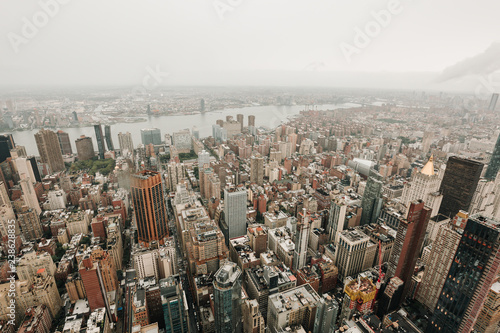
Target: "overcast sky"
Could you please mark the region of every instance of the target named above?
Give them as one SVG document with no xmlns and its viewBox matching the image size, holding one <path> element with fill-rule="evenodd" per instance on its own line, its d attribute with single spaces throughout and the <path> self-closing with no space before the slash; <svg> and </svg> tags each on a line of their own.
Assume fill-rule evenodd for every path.
<svg viewBox="0 0 500 333">
<path fill-rule="evenodd" d="M 57 0 L 24 1 L 0 0 L 0 85 L 32 84 L 39 85 L 66 84 L 117 84 L 132 85 L 140 83 L 147 74 L 147 66 L 172 74 L 161 84 L 257 84 L 262 80 L 262 85 L 285 83 L 300 86 L 302 78 L 308 84 L 313 84 L 316 76 L 319 82 L 334 82 L 335 72 L 419 72 L 437 76 L 444 70 L 457 64 L 471 65 L 462 61 L 482 54 L 500 40 L 500 1 L 443 0 L 439 1 L 424 0 L 358 1 L 334 0 L 174 0 L 63 0 L 51 17 L 43 13 L 43 5 Z M 492 64 L 477 73 L 456 69 L 463 74 L 443 74 L 436 81 L 459 81 L 461 76 L 486 75 L 499 69 L 500 65 Z M 360 44 L 357 29 L 372 32 L 368 42 Z M 33 22 L 40 25 L 36 34 L 28 28 Z M 377 24 L 373 11 L 390 15 L 381 15 Z M 483 57 L 486 62 L 499 57 Z"/>
</svg>

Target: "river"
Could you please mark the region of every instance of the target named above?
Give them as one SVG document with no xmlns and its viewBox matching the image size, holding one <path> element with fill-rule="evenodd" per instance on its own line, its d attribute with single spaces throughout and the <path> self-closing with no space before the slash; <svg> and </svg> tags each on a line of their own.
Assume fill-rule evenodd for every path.
<svg viewBox="0 0 500 333">
<path fill-rule="evenodd" d="M 148 117 L 146 122 L 126 123 L 120 123 L 111 125 L 111 130 L 114 147 L 119 149 L 118 132 L 130 132 L 132 135 L 134 147 L 141 143 L 141 137 L 140 130 L 146 128 L 160 128 L 163 140 L 164 134 L 171 133 L 187 128 L 191 130 L 193 126 L 197 127 L 201 137 L 206 137 L 212 135 L 212 126 L 219 119 L 225 120 L 228 115 L 233 116 L 236 121 L 236 114 L 244 114 L 244 126 L 248 126 L 248 115 L 254 115 L 256 126 L 273 128 L 286 121 L 288 117 L 298 115 L 300 111 L 305 110 L 305 105 L 296 105 L 292 106 L 257 106 L 210 111 L 202 114 Z M 34 135 L 39 129 L 31 130 L 4 132 L 5 133 L 12 133 L 16 145 L 26 146 L 27 155 L 38 155 Z M 66 128 L 60 128 L 69 134 L 74 154 L 76 151 L 75 140 L 82 135 L 92 137 L 93 143 L 97 152 L 97 145 L 93 127 L 88 127 Z M 358 107 L 360 104 L 348 103 L 342 104 L 330 104 L 314 106 L 319 110 L 332 110 L 342 108 Z"/>
</svg>

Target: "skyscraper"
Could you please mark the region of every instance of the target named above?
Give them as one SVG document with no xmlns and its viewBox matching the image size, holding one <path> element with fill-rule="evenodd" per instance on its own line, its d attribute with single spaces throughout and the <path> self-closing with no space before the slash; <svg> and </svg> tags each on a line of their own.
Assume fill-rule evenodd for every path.
<svg viewBox="0 0 500 333">
<path fill-rule="evenodd" d="M 104 159 L 104 154 L 105 150 L 104 143 L 104 136 L 102 130 L 102 128 L 100 124 L 96 124 L 95 126 L 94 124 L 94 128 L 96 136 L 98 150 L 99 156 L 100 159 Z"/>
<path fill-rule="evenodd" d="M 173 277 L 168 277 L 170 278 L 160 280 L 159 282 L 161 297 L 161 301 L 165 326 L 165 333 L 189 333 L 188 322 L 188 312 L 184 309 L 188 306 L 184 302 L 182 284 Z"/>
<path fill-rule="evenodd" d="M 492 95 L 488 109 L 488 111 L 494 111 L 499 97 L 499 94 L 497 93 L 493 93 Z"/>
<path fill-rule="evenodd" d="M 347 277 L 356 275 L 362 271 L 364 264 L 366 251 L 371 238 L 360 230 L 345 230 L 339 234 L 339 241 L 337 245 L 335 254 L 336 258 L 336 266 L 338 267 L 339 277 L 343 279 Z"/>
<path fill-rule="evenodd" d="M 264 167 L 264 160 L 262 156 L 257 156 L 253 155 L 251 158 L 250 164 L 251 168 L 250 181 L 259 185 L 263 185 Z"/>
<path fill-rule="evenodd" d="M 83 160 L 88 160 L 94 158 L 95 154 L 95 153 L 91 137 L 87 137 L 83 135 L 81 137 L 75 140 L 76 147 L 78 160 L 85 161 Z"/>
<path fill-rule="evenodd" d="M 327 227 L 327 231 L 329 235 L 329 241 L 337 244 L 339 240 L 339 236 L 340 232 L 344 230 L 345 218 L 346 216 L 347 206 L 343 197 L 337 197 L 331 201 L 329 216 L 329 219 Z"/>
<path fill-rule="evenodd" d="M 243 129 L 244 115 L 242 114 L 237 114 L 237 120 L 240 124 L 241 131 L 243 131 Z"/>
<path fill-rule="evenodd" d="M 119 143 L 120 150 L 122 154 L 123 155 L 125 151 L 132 153 L 133 153 L 134 147 L 132 139 L 131 133 L 128 132 L 124 133 L 120 132 L 118 135 Z"/>
<path fill-rule="evenodd" d="M 441 181 L 440 175 L 434 171 L 433 157 L 432 155 L 425 165 L 420 171 L 414 170 L 412 173 L 410 181 L 404 185 L 403 192 L 400 202 L 408 209 L 411 202 L 415 200 L 423 200 L 426 204 L 426 205 L 432 209 L 432 217 L 438 214 L 443 196 L 439 193 L 439 189 Z"/>
<path fill-rule="evenodd" d="M 431 317 L 426 331 L 430 333 L 437 332 L 471 332 L 479 316 L 491 286 L 495 281 L 498 275 L 500 267 L 500 222 L 485 217 L 481 215 L 474 215 L 469 217 L 452 263 L 432 317 Z"/>
<path fill-rule="evenodd" d="M 53 131 L 42 129 L 37 133 L 35 135 L 35 139 L 41 159 L 41 162 L 48 164 L 52 172 L 64 171 L 65 167 L 59 142 L 57 135 Z"/>
<path fill-rule="evenodd" d="M 10 134 L 6 134 L 8 135 L 0 135 L 0 163 L 4 162 L 7 158 L 11 157 L 10 150 L 14 148 L 15 147 L 12 135 Z"/>
<path fill-rule="evenodd" d="M 448 160 L 440 189 L 443 197 L 439 213 L 446 216 L 451 217 L 455 216 L 459 210 L 469 211 L 468 210 L 477 186 L 484 164 L 473 160 L 460 158 L 452 155 Z"/>
<path fill-rule="evenodd" d="M 111 130 L 110 125 L 105 125 L 105 136 L 106 144 L 109 152 L 110 151 L 114 151 L 114 146 L 112 141 Z"/>
<path fill-rule="evenodd" d="M 57 130 L 57 135 L 61 150 L 62 154 L 65 155 L 71 155 L 72 153 L 72 149 L 68 133 L 65 132 L 61 130 L 59 130 L 58 132 Z"/>
<path fill-rule="evenodd" d="M 304 207 L 303 211 L 298 214 L 297 230 L 295 234 L 295 247 L 293 257 L 293 268 L 295 272 L 299 270 L 306 265 L 307 254 L 309 237 L 310 227 L 311 229 L 310 215 Z"/>
<path fill-rule="evenodd" d="M 214 289 L 214 311 L 216 331 L 218 333 L 241 333 L 242 329 L 241 306 L 241 295 L 242 291 L 241 282 L 241 271 L 237 264 L 227 261 L 215 274 L 213 283 Z"/>
<path fill-rule="evenodd" d="M 433 243 L 429 257 L 429 261 L 426 267 L 424 276 L 420 287 L 415 298 L 422 304 L 427 307 L 430 311 L 434 311 L 440 294 L 452 263 L 461 237 L 460 233 L 455 230 L 449 225 L 446 225 L 439 228 L 436 239 Z"/>
<path fill-rule="evenodd" d="M 381 180 L 381 176 L 375 170 L 371 169 L 369 172 L 369 175 L 364 192 L 361 203 L 362 210 L 362 214 L 360 223 L 361 225 L 373 223 L 377 221 L 378 217 L 381 207 L 382 201 L 381 196 L 383 184 Z"/>
<path fill-rule="evenodd" d="M 141 129 L 141 134 L 142 144 L 146 145 L 150 144 L 157 145 L 161 144 L 161 133 L 160 129 L 156 128 L 151 128 L 153 129 Z"/>
<path fill-rule="evenodd" d="M 200 112 L 203 112 L 201 113 L 205 112 L 205 100 L 202 98 L 200 101 Z"/>
<path fill-rule="evenodd" d="M 38 168 L 38 164 L 35 156 L 29 156 L 28 159 L 31 165 L 33 173 L 35 177 L 35 180 L 32 181 L 41 182 L 41 178 L 40 173 Z"/>
<path fill-rule="evenodd" d="M 485 178 L 489 180 L 493 180 L 495 179 L 500 168 L 500 135 L 499 135 L 496 142 L 493 152 L 485 174 Z"/>
<path fill-rule="evenodd" d="M 425 206 L 424 202 L 420 200 L 411 203 L 406 219 L 402 219 L 399 224 L 398 230 L 389 261 L 389 267 L 386 274 L 388 278 L 395 276 L 399 277 L 405 284 L 403 293 L 401 299 L 404 300 L 408 291 L 415 266 L 423 244 L 428 223 L 430 218 L 431 210 Z"/>
<path fill-rule="evenodd" d="M 247 193 L 245 187 L 239 187 L 235 188 L 229 189 L 224 189 L 224 219 L 227 227 L 228 233 L 228 239 L 241 236 L 246 235 L 247 231 L 246 219 L 247 203 Z"/>
<path fill-rule="evenodd" d="M 249 115 L 248 118 L 248 126 L 254 126 L 255 128 L 255 116 L 253 115 Z"/>
<path fill-rule="evenodd" d="M 163 238 L 168 237 L 167 217 L 162 184 L 161 174 L 157 172 L 144 170 L 131 176 L 131 188 L 133 204 L 136 211 L 136 217 L 139 242 L 149 245 L 153 241 L 157 241 L 161 244 L 165 243 Z"/>
<path fill-rule="evenodd" d="M 389 278 L 395 276 L 399 277 L 404 283 L 404 290 L 401 299 L 404 300 L 411 284 L 411 278 L 424 240 L 427 227 L 430 218 L 431 210 L 425 206 L 424 201 L 413 201 L 410 206 L 407 218 L 400 221 L 395 241 L 392 249 L 387 275 Z"/>
<path fill-rule="evenodd" d="M 339 304 L 331 295 L 325 294 L 319 301 L 317 305 L 317 309 L 314 324 L 314 329 L 313 333 L 332 333 L 336 332 L 336 323 L 339 310 Z"/>
</svg>

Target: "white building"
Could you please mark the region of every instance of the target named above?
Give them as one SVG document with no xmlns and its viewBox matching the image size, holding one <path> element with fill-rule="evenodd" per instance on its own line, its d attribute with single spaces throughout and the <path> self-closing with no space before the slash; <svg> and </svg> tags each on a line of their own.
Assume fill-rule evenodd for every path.
<svg viewBox="0 0 500 333">
<path fill-rule="evenodd" d="M 246 219 L 247 207 L 247 193 L 245 187 L 237 187 L 239 188 L 228 189 L 224 189 L 224 210 L 225 222 L 228 229 L 228 234 L 229 238 L 240 237 L 238 236 L 246 235 L 247 231 Z"/>
<path fill-rule="evenodd" d="M 414 170 L 412 174 L 410 182 L 405 184 L 401 198 L 401 203 L 407 210 L 412 202 L 416 200 L 420 200 L 424 201 L 426 206 L 432 209 L 431 217 L 432 217 L 438 214 L 443 196 L 439 192 L 439 190 L 444 172 L 441 171 L 437 173 L 435 172 L 433 162 L 433 157 L 431 157 L 424 167 L 419 171 Z"/>
</svg>

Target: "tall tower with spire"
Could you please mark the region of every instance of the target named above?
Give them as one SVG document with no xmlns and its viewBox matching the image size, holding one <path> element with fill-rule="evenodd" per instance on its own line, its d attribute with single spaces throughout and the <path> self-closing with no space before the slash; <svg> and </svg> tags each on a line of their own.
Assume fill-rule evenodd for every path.
<svg viewBox="0 0 500 333">
<path fill-rule="evenodd" d="M 404 185 L 403 193 L 401 199 L 401 204 L 408 210 L 410 203 L 416 200 L 422 200 L 426 205 L 432 209 L 431 216 L 432 217 L 438 214 L 441 203 L 443 197 L 439 190 L 442 178 L 442 173 L 435 171 L 433 160 L 433 156 L 431 156 L 426 164 L 420 171 L 414 170 L 411 177 L 410 181 Z"/>
</svg>

